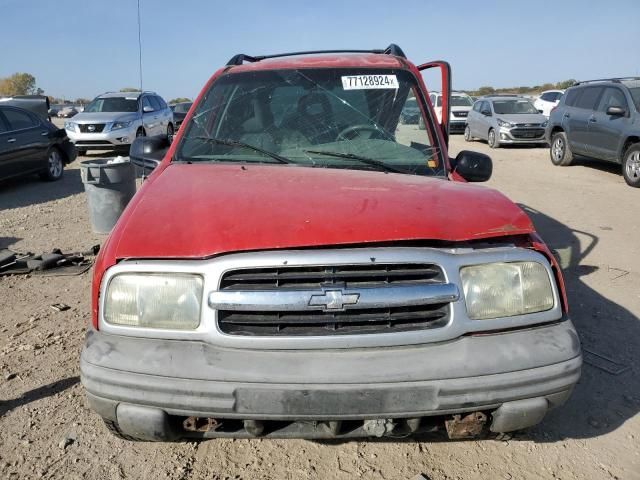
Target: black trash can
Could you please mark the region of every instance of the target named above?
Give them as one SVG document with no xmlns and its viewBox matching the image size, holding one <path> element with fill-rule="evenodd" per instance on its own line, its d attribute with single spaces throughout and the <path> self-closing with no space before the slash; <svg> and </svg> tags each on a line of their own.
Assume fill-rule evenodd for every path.
<svg viewBox="0 0 640 480">
<path fill-rule="evenodd" d="M 95 233 L 109 233 L 115 224 L 136 191 L 136 180 L 134 167 L 127 158 L 104 158 L 88 160 L 81 162 L 81 176 L 86 194 L 92 228 Z"/>
</svg>

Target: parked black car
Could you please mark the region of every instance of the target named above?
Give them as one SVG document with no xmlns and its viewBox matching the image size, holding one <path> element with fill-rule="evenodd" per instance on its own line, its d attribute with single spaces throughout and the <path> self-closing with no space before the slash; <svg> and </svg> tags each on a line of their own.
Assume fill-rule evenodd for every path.
<svg viewBox="0 0 640 480">
<path fill-rule="evenodd" d="M 69 140 L 64 129 L 60 129 L 44 118 L 28 110 L 10 105 L 5 102 L 0 102 L 0 180 L 28 174 L 37 173 L 45 180 L 53 181 L 62 178 L 64 166 L 76 159 L 76 151 L 74 146 Z"/>
<path fill-rule="evenodd" d="M 189 110 L 192 105 L 192 102 L 183 102 L 181 103 L 173 104 L 169 106 L 173 112 L 174 123 L 176 132 L 179 128 Z"/>
<path fill-rule="evenodd" d="M 583 81 L 569 88 L 561 98 L 557 107 L 551 111 L 546 132 L 546 137 L 549 144 L 551 161 L 556 165 L 567 166 L 571 164 L 576 154 L 597 159 L 614 162 L 622 165 L 622 172 L 627 184 L 633 187 L 640 187 L 640 77 L 632 77 L 601 80 Z"/>
</svg>

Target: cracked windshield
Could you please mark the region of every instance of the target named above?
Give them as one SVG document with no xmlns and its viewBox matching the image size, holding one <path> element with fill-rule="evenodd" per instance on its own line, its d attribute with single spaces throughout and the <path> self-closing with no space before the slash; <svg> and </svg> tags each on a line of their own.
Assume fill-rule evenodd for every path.
<svg viewBox="0 0 640 480">
<path fill-rule="evenodd" d="M 370 70 L 366 69 L 306 69 L 245 73 L 223 76 L 210 89 L 203 98 L 174 158 L 178 162 L 224 162 L 290 164 L 312 167 L 360 169 L 433 176 L 445 176 L 443 162 L 428 121 L 424 121 L 414 77 L 406 71 L 383 69 Z"/>
</svg>

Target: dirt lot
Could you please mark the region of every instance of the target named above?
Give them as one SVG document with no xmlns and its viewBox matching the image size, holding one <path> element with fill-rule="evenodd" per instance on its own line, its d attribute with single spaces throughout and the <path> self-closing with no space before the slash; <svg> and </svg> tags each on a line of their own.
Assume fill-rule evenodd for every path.
<svg viewBox="0 0 640 480">
<path fill-rule="evenodd" d="M 568 405 L 551 413 L 541 425 L 508 441 L 478 441 L 448 442 L 437 436 L 412 439 L 325 444 L 306 441 L 226 440 L 177 444 L 128 443 L 110 436 L 97 416 L 87 409 L 79 381 L 78 360 L 89 315 L 90 272 L 76 277 L 17 276 L 0 278 L 0 478 L 131 479 L 247 479 L 354 478 L 409 479 L 420 473 L 431 479 L 502 479 L 529 478 L 552 479 L 640 479 L 640 366 L 638 358 L 640 339 L 640 235 L 637 208 L 639 191 L 626 187 L 617 167 L 585 162 L 570 168 L 552 167 L 546 148 L 507 148 L 491 151 L 484 143 L 465 144 L 459 135 L 452 138 L 452 153 L 467 147 L 491 154 L 494 160 L 494 178 L 488 182 L 524 207 L 547 242 L 559 251 L 565 270 L 572 316 L 586 349 L 630 368 L 616 376 L 592 365 L 615 367 L 603 358 L 588 353 L 581 380 Z M 91 233 L 77 161 L 65 173 L 64 181 L 46 184 L 34 177 L 0 184 L 0 248 L 9 247 L 18 251 L 44 252 L 56 247 L 69 251 L 82 251 L 105 238 Z M 58 313 L 49 307 L 58 301 L 70 305 L 71 309 Z"/>
</svg>

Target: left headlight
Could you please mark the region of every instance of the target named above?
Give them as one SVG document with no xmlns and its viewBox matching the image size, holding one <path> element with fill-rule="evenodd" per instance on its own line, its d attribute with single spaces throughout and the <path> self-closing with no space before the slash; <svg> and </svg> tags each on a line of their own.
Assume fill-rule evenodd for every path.
<svg viewBox="0 0 640 480">
<path fill-rule="evenodd" d="M 76 130 L 76 124 L 73 122 L 64 122 L 64 129 L 73 132 L 77 131 Z"/>
<path fill-rule="evenodd" d="M 200 316 L 203 286 L 203 280 L 201 276 L 189 274 L 122 273 L 115 276 L 111 279 L 107 287 L 104 302 L 104 320 L 108 323 L 114 325 L 153 328 L 187 330 L 193 330 L 197 328 L 200 322 Z"/>
<path fill-rule="evenodd" d="M 498 118 L 497 121 L 498 125 L 501 127 L 510 128 L 514 126 L 511 122 L 508 122 Z"/>
<path fill-rule="evenodd" d="M 544 121 L 541 125 L 541 127 L 546 128 L 548 125 L 548 121 Z"/>
<path fill-rule="evenodd" d="M 468 316 L 472 319 L 479 320 L 520 315 L 549 310 L 554 307 L 554 296 L 549 276 L 546 269 L 542 264 L 535 262 L 514 262 L 512 263 L 494 263 L 462 267 L 460 273 Z"/>
<path fill-rule="evenodd" d="M 127 122 L 114 122 L 111 128 L 112 131 L 115 130 L 119 129 L 128 128 L 131 124 L 133 122 L 129 121 Z"/>
</svg>

